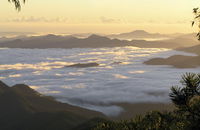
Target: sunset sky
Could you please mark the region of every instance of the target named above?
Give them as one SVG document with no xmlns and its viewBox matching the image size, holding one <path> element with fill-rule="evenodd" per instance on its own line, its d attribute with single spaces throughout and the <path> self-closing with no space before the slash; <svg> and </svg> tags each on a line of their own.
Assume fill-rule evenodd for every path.
<svg viewBox="0 0 200 130">
<path fill-rule="evenodd" d="M 200 6 L 200 0 L 28 0 L 26 4 L 22 6 L 21 12 L 17 12 L 12 4 L 8 3 L 7 0 L 1 0 L 0 5 L 1 10 L 0 15 L 0 28 L 1 32 L 10 32 L 8 31 L 17 32 L 31 32 L 66 33 L 116 33 L 132 31 L 138 29 L 143 29 L 150 32 L 170 33 L 183 32 L 183 33 L 196 31 L 194 30 L 196 29 L 191 27 L 191 22 L 193 18 L 192 9 L 196 7 Z"/>
</svg>

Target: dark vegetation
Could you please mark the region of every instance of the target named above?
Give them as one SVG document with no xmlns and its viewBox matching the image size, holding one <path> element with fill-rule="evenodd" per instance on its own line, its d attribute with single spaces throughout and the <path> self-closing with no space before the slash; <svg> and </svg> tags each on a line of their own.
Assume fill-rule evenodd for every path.
<svg viewBox="0 0 200 130">
<path fill-rule="evenodd" d="M 139 116 L 134 119 L 130 120 L 126 120 L 118 122 L 109 121 L 102 123 L 98 124 L 98 126 L 93 130 L 199 130 L 200 128 L 200 78 L 200 74 L 186 73 L 188 74 L 183 75 L 181 82 L 183 86 L 184 87 L 181 87 L 175 86 L 171 88 L 171 91 L 169 95 L 173 103 L 176 107 L 176 109 L 172 112 L 162 112 L 156 111 L 150 112 L 143 116 Z"/>
</svg>

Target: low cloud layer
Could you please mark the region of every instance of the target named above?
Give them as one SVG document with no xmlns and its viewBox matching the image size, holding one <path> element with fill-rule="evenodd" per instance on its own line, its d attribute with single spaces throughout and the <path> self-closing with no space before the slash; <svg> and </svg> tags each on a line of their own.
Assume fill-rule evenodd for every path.
<svg viewBox="0 0 200 130">
<path fill-rule="evenodd" d="M 161 57 L 166 57 L 177 54 L 182 54 L 187 55 L 187 53 L 173 51 L 166 49 L 156 49 L 129 47 L 117 47 L 113 48 L 83 49 L 1 49 L 0 54 L 0 59 L 1 63 L 0 68 L 0 79 L 6 83 L 12 85 L 20 83 L 24 83 L 31 86 L 34 89 L 44 94 L 53 96 L 62 102 L 66 102 L 75 105 L 99 111 L 111 116 L 118 114 L 124 110 L 118 106 L 113 106 L 113 104 L 123 102 L 129 103 L 146 102 L 168 102 L 169 100 L 168 94 L 171 86 L 178 84 L 181 75 L 186 72 L 199 72 L 199 68 L 195 69 L 177 69 L 167 66 L 150 66 L 142 64 L 146 60 L 157 57 L 158 55 Z M 69 68 L 64 66 L 74 63 L 86 63 L 91 61 L 91 59 L 98 61 L 98 63 L 102 66 L 85 68 Z M 117 63 L 130 63 L 128 64 L 115 64 Z"/>
</svg>

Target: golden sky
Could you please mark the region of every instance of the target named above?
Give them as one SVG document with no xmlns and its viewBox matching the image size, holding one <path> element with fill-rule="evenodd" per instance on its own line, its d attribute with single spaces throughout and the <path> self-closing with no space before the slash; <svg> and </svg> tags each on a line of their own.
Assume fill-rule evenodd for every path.
<svg viewBox="0 0 200 130">
<path fill-rule="evenodd" d="M 193 18 L 192 9 L 196 7 L 200 6 L 200 0 L 28 0 L 26 4 L 22 6 L 21 12 L 17 12 L 12 4 L 8 3 L 7 0 L 1 0 L 0 5 L 0 31 L 25 32 L 39 32 L 62 33 L 116 33 L 132 31 L 138 29 L 143 29 L 150 32 L 170 33 L 181 32 L 192 32 L 196 30 L 191 27 L 191 22 Z"/>
</svg>

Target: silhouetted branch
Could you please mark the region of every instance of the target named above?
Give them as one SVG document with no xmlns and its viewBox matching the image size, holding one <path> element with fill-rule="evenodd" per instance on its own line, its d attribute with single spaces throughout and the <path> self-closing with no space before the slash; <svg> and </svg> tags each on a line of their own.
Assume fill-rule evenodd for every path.
<svg viewBox="0 0 200 130">
<path fill-rule="evenodd" d="M 194 8 L 193 10 L 194 16 L 195 14 L 194 21 L 192 21 L 192 26 L 194 26 L 194 24 L 198 24 L 197 25 L 199 29 L 198 33 L 197 34 L 198 40 L 200 40 L 200 9 L 198 8 Z"/>
<path fill-rule="evenodd" d="M 12 0 L 8 0 L 9 2 L 14 3 L 16 10 L 20 11 L 21 9 L 21 1 L 23 1 L 24 4 L 26 0 Z"/>
</svg>

